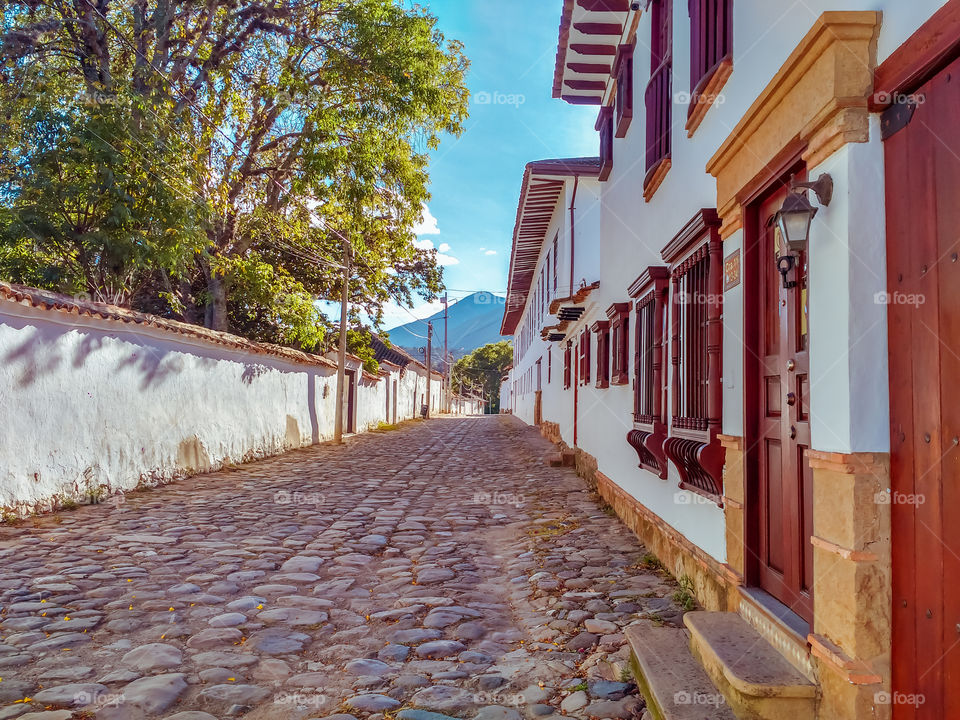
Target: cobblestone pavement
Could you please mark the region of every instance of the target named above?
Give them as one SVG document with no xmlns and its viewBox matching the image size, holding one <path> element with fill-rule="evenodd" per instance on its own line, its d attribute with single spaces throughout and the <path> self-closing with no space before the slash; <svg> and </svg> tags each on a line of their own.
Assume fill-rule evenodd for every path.
<svg viewBox="0 0 960 720">
<path fill-rule="evenodd" d="M 204 720 L 230 718 L 301 720 L 309 718 L 443 720 L 443 715 L 482 720 L 513 720 L 558 714 L 603 718 L 636 718 L 645 711 L 629 676 L 622 627 L 645 616 L 680 622 L 674 582 L 643 562 L 644 548 L 569 468 L 548 468 L 543 458 L 553 448 L 536 433 L 510 417 L 492 417 L 413 422 L 396 431 L 357 436 L 342 447 L 322 445 L 240 467 L 129 494 L 125 498 L 0 528 L 0 718 L 63 720 L 67 718 Z"/>
</svg>

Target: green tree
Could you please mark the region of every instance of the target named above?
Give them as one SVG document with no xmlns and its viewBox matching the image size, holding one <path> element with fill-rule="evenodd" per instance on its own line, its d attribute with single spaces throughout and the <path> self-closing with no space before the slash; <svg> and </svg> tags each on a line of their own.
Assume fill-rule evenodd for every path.
<svg viewBox="0 0 960 720">
<path fill-rule="evenodd" d="M 343 237 L 351 243 L 356 269 L 351 280 L 351 301 L 378 321 L 387 300 L 410 304 L 415 296 L 434 298 L 443 281 L 433 253 L 414 248 L 412 229 L 428 196 L 427 153 L 445 133 L 460 134 L 466 113 L 465 60 L 460 44 L 445 39 L 426 10 L 391 0 L 295 0 L 280 2 L 135 0 L 128 5 L 105 0 L 13 0 L 0 5 L 0 102 L 14 110 L 2 122 L 18 128 L 44 91 L 59 106 L 76 107 L 80 98 L 134 98 L 128 123 L 152 125 L 155 142 L 134 148 L 124 144 L 114 165 L 149 168 L 162 179 L 177 169 L 176 159 L 188 161 L 189 198 L 197 205 L 189 234 L 198 226 L 205 235 L 201 253 L 189 241 L 176 246 L 192 259 L 184 272 L 170 272 L 171 263 L 147 253 L 131 259 L 153 274 L 130 297 L 154 311 L 160 296 L 170 314 L 217 329 L 232 329 L 254 337 L 311 346 L 324 340 L 332 323 L 311 309 L 314 298 L 338 298 Z M 10 141 L 11 133 L 0 132 L 0 176 L 13 179 L 15 162 L 32 162 L 33 150 Z M 23 188 L 10 181 L 4 190 L 11 206 L 6 227 L 23 220 Z M 104 193 L 89 177 L 70 178 L 72 194 Z M 109 127 L 100 139 L 115 148 L 119 130 Z M 161 221 L 171 215 L 150 209 Z M 39 182 L 56 182 L 51 174 Z"/>
<path fill-rule="evenodd" d="M 452 372 L 452 381 L 455 393 L 468 394 L 480 391 L 489 402 L 490 413 L 499 413 L 499 397 L 500 381 L 513 359 L 513 347 L 510 341 L 506 340 L 485 345 L 458 360 L 454 365 Z"/>
</svg>

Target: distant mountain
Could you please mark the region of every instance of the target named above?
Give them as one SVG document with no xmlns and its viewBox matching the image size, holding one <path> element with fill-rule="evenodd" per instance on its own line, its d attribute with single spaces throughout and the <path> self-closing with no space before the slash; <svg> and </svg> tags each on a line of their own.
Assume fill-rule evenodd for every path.
<svg viewBox="0 0 960 720">
<path fill-rule="evenodd" d="M 504 307 L 504 298 L 488 292 L 478 292 L 463 298 L 449 306 L 449 317 L 447 322 L 449 335 L 448 349 L 457 359 L 486 344 L 501 341 L 500 330 Z M 419 349 L 426 346 L 427 322 L 432 320 L 434 329 L 433 338 L 434 358 L 439 359 L 443 349 L 444 331 L 443 310 L 422 321 L 413 321 L 387 331 L 389 342 L 399 346 L 419 360 L 424 360 L 424 353 Z"/>
</svg>

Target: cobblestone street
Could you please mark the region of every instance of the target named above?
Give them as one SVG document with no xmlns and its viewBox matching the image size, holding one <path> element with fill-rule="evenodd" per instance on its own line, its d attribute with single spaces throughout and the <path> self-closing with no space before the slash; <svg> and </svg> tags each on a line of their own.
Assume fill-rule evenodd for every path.
<svg viewBox="0 0 960 720">
<path fill-rule="evenodd" d="M 538 433 L 506 415 L 409 423 L 397 430 L 352 437 L 345 446 L 322 445 L 133 494 L 0 529 L 0 718 L 63 720 L 69 718 L 209 720 L 213 718 L 398 718 L 402 720 L 443 720 L 433 713 L 482 720 L 516 720 L 556 714 L 602 718 L 637 718 L 645 712 L 630 675 L 623 627 L 642 618 L 680 623 L 676 583 L 644 561 L 645 550 L 569 467 L 548 467 L 543 458 L 554 449 Z"/>
</svg>

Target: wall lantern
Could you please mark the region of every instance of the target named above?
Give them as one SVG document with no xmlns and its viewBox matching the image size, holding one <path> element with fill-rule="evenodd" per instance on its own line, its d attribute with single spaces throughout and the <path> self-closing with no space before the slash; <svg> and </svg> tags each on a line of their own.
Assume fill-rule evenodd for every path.
<svg viewBox="0 0 960 720">
<path fill-rule="evenodd" d="M 822 174 L 815 182 L 803 182 L 791 181 L 790 191 L 773 219 L 777 229 L 777 251 L 776 262 L 778 271 L 782 276 L 784 288 L 794 287 L 797 283 L 786 279 L 796 263 L 798 254 L 806 249 L 809 241 L 809 233 L 811 222 L 818 209 L 811 204 L 806 190 L 813 190 L 822 206 L 828 206 L 832 198 L 833 182 L 830 174 Z"/>
</svg>

